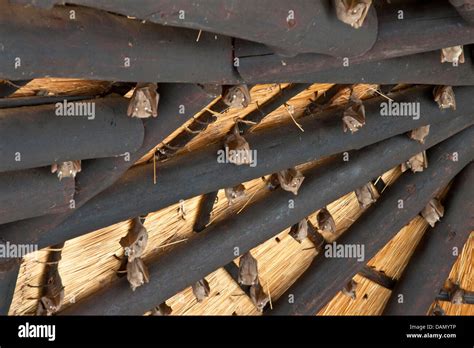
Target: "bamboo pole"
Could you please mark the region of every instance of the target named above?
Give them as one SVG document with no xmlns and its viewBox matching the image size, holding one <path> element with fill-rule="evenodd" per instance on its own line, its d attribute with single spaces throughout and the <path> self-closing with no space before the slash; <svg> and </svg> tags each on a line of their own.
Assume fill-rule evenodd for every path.
<svg viewBox="0 0 474 348">
<path fill-rule="evenodd" d="M 474 163 L 470 163 L 456 178 L 455 182 L 451 188 L 445 204 L 445 215 L 435 227 L 427 231 L 418 245 L 395 288 L 392 292 L 392 295 L 384 310 L 384 315 L 426 315 L 430 307 L 443 286 L 457 257 L 452 251 L 456 249 L 460 251 L 474 228 L 474 177 Z"/>
</svg>

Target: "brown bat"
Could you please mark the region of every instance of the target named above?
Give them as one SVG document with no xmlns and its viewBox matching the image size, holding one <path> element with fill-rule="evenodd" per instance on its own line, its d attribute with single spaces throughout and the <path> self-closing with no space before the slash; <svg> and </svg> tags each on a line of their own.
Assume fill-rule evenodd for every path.
<svg viewBox="0 0 474 348">
<path fill-rule="evenodd" d="M 336 225 L 334 220 L 332 216 L 328 210 L 326 208 L 322 208 L 318 213 L 316 217 L 318 224 L 319 230 L 323 231 L 324 232 L 335 233 L 336 231 Z"/>
<path fill-rule="evenodd" d="M 459 283 L 456 283 L 448 279 L 448 289 L 449 298 L 451 303 L 456 305 L 465 303 L 464 302 L 464 298 L 465 292 L 464 290 L 460 288 Z"/>
<path fill-rule="evenodd" d="M 424 144 L 425 142 L 426 137 L 429 135 L 430 125 L 426 125 L 415 129 L 409 132 L 409 137 L 414 140 L 418 141 L 419 143 Z"/>
<path fill-rule="evenodd" d="M 444 316 L 446 314 L 445 312 L 441 307 L 437 301 L 435 304 L 435 305 L 431 311 L 430 315 L 437 316 Z"/>
<path fill-rule="evenodd" d="M 266 187 L 271 191 L 273 191 L 279 187 L 280 187 L 280 183 L 278 178 L 278 174 L 276 173 L 275 173 L 271 175 L 266 181 L 264 177 L 261 178 L 266 182 Z"/>
<path fill-rule="evenodd" d="M 236 124 L 230 134 L 227 135 L 225 139 L 224 144 L 228 162 L 232 163 L 236 165 L 241 165 L 243 164 L 250 165 L 252 161 L 250 146 L 246 140 L 241 135 L 237 124 Z"/>
<path fill-rule="evenodd" d="M 239 265 L 238 283 L 244 285 L 248 285 L 250 286 L 255 284 L 258 280 L 258 264 L 256 259 L 252 256 L 250 252 L 247 252 L 240 258 Z"/>
<path fill-rule="evenodd" d="M 465 62 L 463 47 L 461 44 L 457 46 L 450 47 L 441 49 L 441 63 L 446 63 L 444 62 L 452 63 L 454 67 L 460 63 L 462 63 L 461 64 Z"/>
<path fill-rule="evenodd" d="M 334 4 L 336 9 L 336 14 L 338 19 L 356 29 L 360 28 L 363 24 L 368 12 L 372 2 L 372 0 L 334 0 Z"/>
<path fill-rule="evenodd" d="M 126 236 L 122 237 L 120 241 L 120 245 L 124 248 L 125 254 L 128 258 L 129 263 L 135 259 L 142 256 L 147 245 L 148 239 L 148 233 L 146 229 L 142 223 L 139 217 L 135 217 L 132 221 L 131 227 L 128 232 Z"/>
<path fill-rule="evenodd" d="M 127 263 L 127 280 L 129 281 L 132 291 L 135 291 L 136 288 L 144 284 L 149 282 L 149 275 L 148 270 L 141 258 L 136 258 L 132 261 Z"/>
<path fill-rule="evenodd" d="M 77 160 L 75 161 L 70 161 L 62 162 L 58 164 L 56 163 L 52 164 L 51 169 L 51 173 L 53 173 L 57 172 L 57 177 L 61 180 L 68 177 L 75 178 L 76 174 L 81 171 L 81 160 Z"/>
<path fill-rule="evenodd" d="M 371 204 L 375 202 L 379 197 L 379 194 L 371 182 L 355 190 L 355 193 L 357 197 L 359 204 L 361 208 L 366 208 Z"/>
<path fill-rule="evenodd" d="M 223 86 L 222 101 L 230 107 L 237 108 L 244 108 L 248 106 L 251 102 L 251 98 L 250 93 L 248 87 L 244 84 L 239 85 L 231 86 Z"/>
<path fill-rule="evenodd" d="M 456 106 L 455 95 L 453 90 L 451 86 L 438 86 L 434 89 L 433 93 L 434 95 L 434 99 L 438 104 L 440 109 L 446 109 L 451 108 L 456 111 Z"/>
<path fill-rule="evenodd" d="M 240 200 L 241 199 L 245 197 L 245 186 L 241 184 L 231 188 L 226 188 L 225 191 L 225 195 L 228 201 L 228 206 L 230 206 L 234 204 Z"/>
<path fill-rule="evenodd" d="M 167 302 L 164 302 L 159 305 L 155 307 L 152 311 L 151 315 L 154 316 L 167 316 L 171 314 L 172 312 L 172 308 L 165 303 Z"/>
<path fill-rule="evenodd" d="M 421 172 L 426 168 L 428 167 L 428 162 L 426 154 L 426 152 L 424 151 L 412 157 L 407 161 L 403 163 L 402 162 L 401 169 L 403 173 L 409 169 L 411 169 L 413 173 L 420 172 Z"/>
<path fill-rule="evenodd" d="M 138 83 L 131 97 L 127 111 L 127 115 L 131 117 L 145 118 L 149 118 L 150 116 L 157 117 L 158 113 L 158 109 L 159 95 L 157 92 L 157 85 L 154 83 Z"/>
<path fill-rule="evenodd" d="M 352 280 L 348 282 L 342 290 L 341 290 L 343 294 L 349 297 L 354 300 L 356 299 L 356 290 L 358 283 L 351 279 Z"/>
<path fill-rule="evenodd" d="M 61 250 L 64 246 L 64 243 L 56 245 L 51 248 L 60 250 L 53 250 L 48 257 L 48 262 L 45 269 L 45 283 L 43 286 L 43 294 L 41 297 L 37 307 L 36 315 L 45 315 L 49 316 L 54 314 L 61 309 L 64 298 L 64 288 L 58 268 L 61 257 Z"/>
<path fill-rule="evenodd" d="M 197 302 L 202 302 L 205 298 L 209 296 L 210 292 L 210 286 L 206 279 L 204 278 L 193 284 L 192 289 L 193 293 L 196 298 Z"/>
<path fill-rule="evenodd" d="M 295 224 L 290 228 L 289 234 L 290 236 L 300 243 L 306 238 L 308 237 L 308 223 L 306 218 Z"/>
<path fill-rule="evenodd" d="M 277 173 L 279 183 L 283 190 L 291 192 L 295 195 L 297 195 L 299 189 L 305 178 L 302 173 L 294 168 L 289 168 L 289 169 L 281 171 Z"/>
<path fill-rule="evenodd" d="M 258 311 L 263 312 L 264 307 L 266 306 L 270 299 L 268 295 L 264 292 L 263 288 L 260 283 L 259 279 L 257 279 L 256 283 L 250 287 L 250 292 L 249 290 L 250 297 L 252 301 L 256 307 Z"/>
<path fill-rule="evenodd" d="M 356 97 L 352 93 L 351 95 L 349 103 L 349 107 L 344 110 L 342 121 L 343 119 L 343 127 L 344 133 L 350 130 L 351 134 L 356 132 L 365 125 L 365 108 L 361 100 Z"/>
<path fill-rule="evenodd" d="M 429 224 L 432 228 L 437 223 L 444 214 L 444 208 L 441 204 L 438 199 L 434 198 L 429 201 L 429 202 L 421 212 L 421 215 Z"/>
</svg>

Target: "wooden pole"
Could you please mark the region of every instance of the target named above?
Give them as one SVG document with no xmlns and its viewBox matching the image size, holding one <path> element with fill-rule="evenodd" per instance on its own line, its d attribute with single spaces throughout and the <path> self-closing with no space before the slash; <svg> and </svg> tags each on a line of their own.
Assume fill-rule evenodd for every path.
<svg viewBox="0 0 474 348">
<path fill-rule="evenodd" d="M 410 139 L 404 135 L 393 137 L 350 154 L 351 161 L 345 162 L 338 158 L 323 167 L 318 167 L 305 173 L 305 181 L 297 196 L 281 189 L 247 207 L 239 214 L 214 224 L 191 239 L 181 244 L 168 253 L 161 255 L 156 261 L 149 264 L 150 283 L 135 290 L 134 296 L 130 296 L 130 288 L 126 281 L 118 281 L 66 309 L 62 314 L 77 315 L 100 314 L 104 315 L 131 314 L 139 315 L 150 309 L 157 303 L 161 303 L 181 290 L 235 259 L 237 251 L 241 255 L 260 244 L 329 203 L 369 181 L 375 176 L 379 175 L 415 154 L 449 136 L 454 132 L 453 120 L 445 125 L 433 125 L 431 137 L 423 145 Z M 462 144 L 463 149 L 459 149 L 462 158 L 470 149 L 473 153 L 474 129 L 471 127 L 443 144 L 441 150 L 457 148 Z M 336 185 L 327 185 L 333 181 Z M 289 209 L 290 200 L 293 208 Z"/>
<path fill-rule="evenodd" d="M 86 8 L 55 7 L 50 10 L 39 9 L 29 6 L 10 4 L 5 0 L 0 1 L 0 37 L 2 37 L 2 54 L 0 58 L 0 78 L 14 80 L 38 78 L 47 76 L 130 82 L 177 82 L 231 84 L 238 83 L 239 79 L 234 72 L 231 39 L 221 35 L 202 33 L 198 42 L 196 42 L 198 31 L 188 29 L 168 27 L 146 22 L 130 20 L 123 16 L 119 16 Z"/>
<path fill-rule="evenodd" d="M 465 22 L 451 5 L 443 0 L 435 0 L 427 2 L 415 2 L 395 3 L 391 5 L 384 5 L 384 9 L 379 15 L 379 27 L 377 40 L 371 50 L 362 55 L 345 59 L 344 57 L 337 58 L 314 54 L 302 54 L 295 57 L 282 57 L 272 53 L 264 47 L 254 48 L 255 44 L 243 43 L 246 47 L 239 50 L 238 46 L 242 44 L 238 39 L 236 43 L 236 53 L 240 54 L 238 72 L 247 83 L 255 83 L 265 81 L 277 82 L 282 81 L 302 82 L 307 80 L 318 81 L 318 72 L 336 68 L 346 68 L 354 65 L 431 51 L 457 45 L 466 45 L 474 42 L 474 27 Z M 398 19 L 397 15 L 401 10 L 403 14 L 403 20 Z M 335 81 L 341 83 L 345 81 Z M 430 23 L 429 27 L 426 23 Z"/>
<path fill-rule="evenodd" d="M 474 1 L 472 0 L 449 0 L 450 2 L 456 9 L 463 18 L 468 22 L 472 24 L 474 24 Z"/>
<path fill-rule="evenodd" d="M 206 105 L 212 100 L 202 89 L 195 85 L 185 84 L 163 84 L 160 88 L 160 93 L 162 100 L 159 117 L 145 120 L 144 124 L 145 130 L 145 135 L 142 146 L 135 152 L 119 157 L 90 160 L 83 162 L 82 172 L 77 175 L 76 180 L 77 191 L 74 197 L 75 203 L 75 209 L 62 214 L 57 214 L 20 221 L 0 226 L 0 236 L 5 236 L 9 233 L 17 234 L 21 231 L 29 231 L 32 242 L 37 242 L 44 246 L 48 246 L 56 243 L 42 244 L 39 240 L 39 235 L 46 235 L 76 210 L 90 199 L 113 184 L 139 159 L 151 150 L 167 136 Z M 126 115 L 126 105 L 122 105 L 122 109 L 116 109 L 121 114 Z M 151 167 L 146 177 L 153 180 Z M 60 238 L 59 243 L 68 239 Z"/>
<path fill-rule="evenodd" d="M 277 76 L 265 77 L 267 76 L 248 76 L 243 72 L 243 77 L 255 83 L 283 82 L 289 79 L 297 83 L 309 83 L 307 82 L 350 84 L 360 83 L 375 84 L 397 84 L 401 83 L 412 84 L 451 85 L 451 86 L 474 85 L 474 75 L 472 72 L 472 59 L 469 47 L 465 47 L 465 63 L 454 66 L 448 63 L 440 64 L 440 51 L 432 51 L 388 59 L 379 60 L 358 64 L 351 64 L 346 67 L 329 68 L 311 73 L 293 75 L 292 72 L 283 72 Z"/>
<path fill-rule="evenodd" d="M 220 34 L 262 43 L 288 54 L 311 52 L 338 56 L 359 55 L 370 49 L 375 41 L 377 34 L 377 18 L 373 6 L 369 11 L 363 26 L 356 30 L 338 20 L 330 0 L 315 1 L 309 0 L 260 0 L 256 2 L 252 0 L 241 0 L 237 3 L 231 0 L 168 0 L 146 1 L 72 0 L 46 0 L 42 5 L 49 8 L 54 4 L 72 4 L 88 6 L 164 25 L 187 28 Z M 38 2 L 30 0 L 19 0 L 15 2 L 31 4 Z"/>
<path fill-rule="evenodd" d="M 69 211 L 75 188 L 74 179 L 70 178 L 65 178 L 60 181 L 56 174 L 52 174 L 49 168 L 34 169 L 4 173 L 0 173 L 0 224 L 4 224 L 10 222 L 44 215 L 48 214 L 61 213 Z"/>
<path fill-rule="evenodd" d="M 366 211 L 336 242 L 342 249 L 346 246 L 363 248 L 362 260 L 354 256 L 334 257 L 329 253 L 327 248 L 314 259 L 312 263 L 302 276 L 286 291 L 275 305 L 271 315 L 314 315 L 321 309 L 351 280 L 354 275 L 364 268 L 365 264 L 369 260 L 424 208 L 431 198 L 441 191 L 460 170 L 474 158 L 474 127 L 470 127 L 457 135 L 447 140 L 428 152 L 430 162 L 429 167 L 420 173 L 406 173 L 392 186 L 386 190 L 379 200 Z M 452 161 L 452 155 L 457 152 L 460 156 L 459 161 Z"/>
<path fill-rule="evenodd" d="M 136 118 L 130 118 L 119 111 L 127 108 L 128 99 L 120 97 L 110 97 L 83 101 L 69 102 L 64 100 L 55 104 L 28 107 L 0 109 L 0 172 L 46 166 L 67 161 L 118 156 L 128 152 L 134 152 L 142 145 L 144 136 L 144 129 L 142 121 Z"/>
<path fill-rule="evenodd" d="M 0 265 L 0 315 L 4 316 L 8 314 L 11 303 L 13 298 L 20 266 L 20 259 L 10 259 L 9 262 Z"/>
<path fill-rule="evenodd" d="M 462 248 L 474 228 L 474 173 L 474 163 L 471 163 L 457 176 L 453 185 L 450 190 L 445 205 L 445 216 L 438 222 L 434 228 L 427 231 L 422 238 L 394 290 L 391 297 L 384 310 L 384 315 L 426 315 L 430 307 L 444 285 L 453 265 L 457 258 L 457 254 L 453 254 L 455 248 L 461 253 Z"/>
</svg>

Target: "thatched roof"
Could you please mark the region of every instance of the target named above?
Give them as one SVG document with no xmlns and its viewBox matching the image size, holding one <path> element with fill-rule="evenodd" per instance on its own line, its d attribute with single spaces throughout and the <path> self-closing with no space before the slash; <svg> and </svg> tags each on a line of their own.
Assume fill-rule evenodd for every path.
<svg viewBox="0 0 474 348">
<path fill-rule="evenodd" d="M 124 254 L 118 241 L 128 232 L 130 221 L 123 221 L 65 242 L 59 269 L 65 289 L 64 309 L 117 280 L 117 271 L 121 263 L 118 258 Z M 258 260 L 259 276 L 264 289 L 274 302 L 303 273 L 317 253 L 311 241 L 306 239 L 299 243 L 289 236 L 287 229 L 252 250 L 252 255 Z M 165 301 L 172 309 L 172 315 L 200 315 L 204 314 L 227 315 L 259 315 L 251 300 L 225 269 L 221 268 L 206 276 L 211 291 L 207 300 L 197 303 L 190 286 Z M 145 263 L 150 262 L 185 241 L 196 237 L 193 228 L 200 197 L 195 197 L 148 215 L 145 222 L 149 240 L 144 259 Z M 417 244 L 427 229 L 427 224 L 419 215 L 399 232 L 367 265 L 396 280 L 401 276 Z M 357 296 L 354 300 L 340 292 L 317 314 L 328 315 L 380 315 L 391 294 L 391 291 L 357 274 L 353 279 L 358 283 Z M 271 84 L 267 85 L 257 85 L 251 89 L 252 103 L 242 110 L 230 108 L 217 116 L 217 120 L 201 133 L 176 155 L 199 149 L 215 142 L 220 142 L 234 124 L 237 118 L 242 118 L 288 85 Z M 41 283 L 44 270 L 44 263 L 50 250 L 46 248 L 34 254 L 27 255 L 22 261 L 12 304 L 9 313 L 15 315 L 32 315 L 36 310 L 40 289 L 35 286 Z M 38 90 L 45 90 L 53 94 L 70 95 L 94 95 L 105 90 L 108 82 L 59 79 L 35 79 L 16 92 L 12 97 L 37 95 Z M 328 209 L 334 218 L 337 229 L 336 234 L 324 234 L 329 243 L 342 234 L 362 213 L 355 194 L 349 193 L 328 205 Z M 221 220 L 244 209 L 251 209 L 251 203 L 267 193 L 264 183 L 260 178 L 244 183 L 247 191 L 246 199 L 229 208 L 223 190 L 218 192 L 218 200 L 212 212 L 211 221 Z M 451 272 L 450 278 L 466 290 L 474 291 L 474 233 L 470 237 Z M 288 102 L 293 107 L 292 116 L 296 123 L 312 100 L 329 88 L 330 84 L 315 84 Z M 287 106 L 282 105 L 279 109 L 269 115 L 255 128 L 276 127 L 291 117 Z M 442 308 L 450 315 L 474 315 L 473 305 L 455 305 L 441 301 Z M 376 85 L 357 85 L 354 92 L 359 96 L 365 98 L 373 97 Z M 391 186 L 402 173 L 398 166 L 382 175 L 383 182 Z M 345 89 L 334 99 L 333 104 L 345 103 L 348 99 L 349 90 Z M 135 164 L 140 165 L 152 158 L 154 150 Z M 316 211 L 308 218 L 316 226 Z M 164 141 L 167 142 L 180 132 L 179 128 Z M 160 186 L 160 174 L 158 170 L 156 184 Z M 185 214 L 179 212 L 179 206 L 184 207 Z M 306 165 L 320 165 L 323 161 Z M 153 180 L 152 172 L 149 180 Z M 238 257 L 234 262 L 238 265 Z M 130 296 L 134 295 L 130 289 Z"/>
</svg>

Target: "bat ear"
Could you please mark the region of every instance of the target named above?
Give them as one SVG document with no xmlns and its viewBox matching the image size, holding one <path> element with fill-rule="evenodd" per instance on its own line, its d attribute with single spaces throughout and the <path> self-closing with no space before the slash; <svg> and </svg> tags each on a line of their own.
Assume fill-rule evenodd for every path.
<svg viewBox="0 0 474 348">
<path fill-rule="evenodd" d="M 55 173 L 58 169 L 58 166 L 55 162 L 53 165 L 52 163 L 51 169 L 51 173 Z"/>
</svg>

